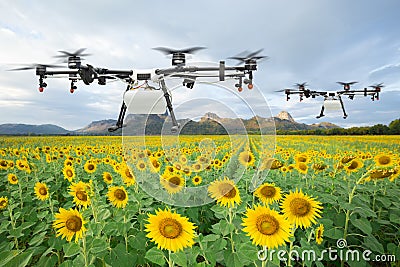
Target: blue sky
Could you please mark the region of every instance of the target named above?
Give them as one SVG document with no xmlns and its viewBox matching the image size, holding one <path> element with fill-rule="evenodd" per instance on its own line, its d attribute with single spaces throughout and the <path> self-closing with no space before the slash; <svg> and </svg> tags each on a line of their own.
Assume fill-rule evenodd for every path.
<svg viewBox="0 0 400 267">
<path fill-rule="evenodd" d="M 337 81 L 358 81 L 361 88 L 380 82 L 386 85 L 379 101 L 371 102 L 368 97 L 345 102 L 349 117 L 344 121 L 339 113 L 331 114 L 323 119 L 345 127 L 387 123 L 400 117 L 400 36 L 399 1 L 322 1 L 318 0 L 296 1 L 93 1 L 45 1 L 0 1 L 0 89 L 1 123 L 29 123 L 36 124 L 53 123 L 69 129 L 81 128 L 94 120 L 117 118 L 125 85 L 117 82 L 103 86 L 78 84 L 79 90 L 71 95 L 69 91 L 69 81 L 61 79 L 48 79 L 45 93 L 39 93 L 34 70 L 23 72 L 7 72 L 11 64 L 34 63 L 54 63 L 57 50 L 75 50 L 85 46 L 92 55 L 85 61 L 95 66 L 119 69 L 167 67 L 171 60 L 151 48 L 161 46 L 180 48 L 192 46 L 207 46 L 207 50 L 200 51 L 192 57 L 192 61 L 219 61 L 235 55 L 244 50 L 255 50 L 262 48 L 269 59 L 260 63 L 255 82 L 267 101 L 273 115 L 286 109 L 296 121 L 309 124 L 319 122 L 315 117 L 320 109 L 321 101 L 309 100 L 299 103 L 295 96 L 287 103 L 284 95 L 273 91 L 289 87 L 298 82 L 308 81 L 311 89 L 338 90 Z M 174 93 L 174 105 L 183 107 L 177 112 L 180 117 L 195 117 L 208 111 L 223 115 L 225 111 L 213 102 L 217 100 L 232 108 L 240 118 L 250 115 L 241 109 L 240 101 L 230 100 L 225 93 L 220 96 L 218 90 L 208 93 L 209 88 L 200 85 L 190 92 L 182 88 Z M 208 97 L 214 101 L 198 105 L 195 113 L 189 103 L 194 100 Z M 255 98 L 250 92 L 245 92 L 242 97 Z"/>
</svg>

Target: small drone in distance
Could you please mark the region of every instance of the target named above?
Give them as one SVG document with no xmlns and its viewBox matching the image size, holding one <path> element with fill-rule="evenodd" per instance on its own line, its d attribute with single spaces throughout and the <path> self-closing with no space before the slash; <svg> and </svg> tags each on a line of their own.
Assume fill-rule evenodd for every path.
<svg viewBox="0 0 400 267">
<path fill-rule="evenodd" d="M 14 71 L 35 69 L 37 77 L 39 75 L 39 91 L 43 92 L 47 85 L 45 78 L 56 77 L 66 78 L 71 82 L 70 89 L 70 93 L 74 93 L 77 88 L 76 84 L 78 80 L 82 80 L 84 84 L 89 85 L 96 81 L 100 85 L 106 85 L 109 80 L 119 80 L 128 84 L 124 95 L 122 104 L 116 125 L 108 129 L 111 133 L 123 127 L 123 121 L 127 110 L 132 114 L 164 114 L 168 108 L 172 121 L 172 125 L 171 132 L 176 133 L 180 127 L 175 117 L 172 104 L 170 92 L 166 85 L 165 80 L 171 78 L 182 79 L 182 85 L 190 89 L 194 87 L 196 80 L 202 79 L 209 80 L 216 77 L 219 81 L 225 81 L 225 79 L 232 79 L 236 80 L 235 86 L 240 93 L 243 89 L 243 84 L 247 85 L 248 89 L 253 89 L 253 72 L 257 71 L 257 61 L 268 57 L 259 55 L 263 49 L 253 52 L 245 52 L 229 59 L 239 60 L 239 64 L 235 66 L 227 66 L 223 60 L 219 61 L 218 65 L 210 65 L 202 66 L 191 64 L 187 64 L 185 56 L 206 48 L 202 47 L 194 47 L 183 49 L 174 49 L 163 47 L 158 47 L 153 49 L 172 56 L 172 67 L 163 68 L 122 70 L 114 70 L 106 68 L 95 67 L 91 65 L 82 63 L 83 57 L 91 55 L 84 53 L 85 48 L 81 48 L 74 52 L 63 51 L 59 51 L 60 55 L 54 57 L 63 59 L 69 69 L 58 65 L 32 64 L 24 67 L 12 69 Z M 152 82 L 158 84 L 158 88 L 150 86 L 148 82 Z M 50 70 L 53 68 L 64 68 L 64 70 Z"/>
<path fill-rule="evenodd" d="M 324 101 L 319 115 L 315 118 L 320 118 L 324 116 L 325 109 L 330 110 L 334 110 L 341 109 L 343 113 L 343 117 L 345 120 L 348 116 L 345 110 L 344 103 L 341 96 L 348 96 L 349 100 L 353 100 L 355 96 L 370 96 L 372 101 L 379 100 L 379 94 L 384 86 L 383 83 L 372 85 L 368 88 L 361 89 L 355 90 L 350 87 L 358 82 L 354 81 L 352 82 L 336 82 L 343 86 L 343 90 L 335 91 L 319 91 L 308 89 L 307 86 L 308 86 L 306 82 L 302 83 L 296 83 L 295 85 L 298 89 L 287 89 L 276 91 L 279 92 L 283 92 L 286 94 L 286 98 L 287 102 L 290 98 L 290 95 L 295 94 L 299 95 L 300 103 L 304 98 L 315 98 L 318 96 L 324 97 Z"/>
</svg>

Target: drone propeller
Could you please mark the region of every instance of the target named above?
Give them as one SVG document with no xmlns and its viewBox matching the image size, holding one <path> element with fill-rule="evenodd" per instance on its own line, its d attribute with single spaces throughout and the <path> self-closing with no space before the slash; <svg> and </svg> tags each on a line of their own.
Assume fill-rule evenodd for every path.
<svg viewBox="0 0 400 267">
<path fill-rule="evenodd" d="M 192 47 L 184 49 L 175 49 L 164 47 L 155 47 L 157 48 L 153 48 L 153 50 L 156 50 L 161 52 L 167 55 L 180 54 L 192 54 L 200 50 L 205 49 L 207 48 L 205 47 Z"/>
<path fill-rule="evenodd" d="M 87 49 L 85 48 L 81 48 L 74 52 L 62 51 L 63 50 L 57 51 L 62 54 L 60 55 L 53 56 L 56 58 L 60 58 L 65 60 L 62 60 L 62 63 L 68 63 L 68 68 L 73 69 L 80 69 L 81 65 L 81 60 L 84 58 L 81 58 L 85 56 L 89 56 L 92 54 L 82 53 Z"/>
<path fill-rule="evenodd" d="M 62 66 L 46 64 L 41 64 L 35 63 L 33 64 L 27 64 L 25 65 L 27 66 L 18 68 L 10 69 L 7 71 L 19 71 L 35 69 L 40 68 L 62 68 Z"/>
<path fill-rule="evenodd" d="M 351 85 L 358 83 L 357 81 L 354 81 L 350 82 L 337 82 L 338 84 L 343 85 L 345 91 L 346 90 L 350 90 Z"/>
<path fill-rule="evenodd" d="M 382 83 L 378 83 L 380 84 L 375 84 L 370 86 L 370 87 L 375 89 L 379 89 L 384 87 L 384 84 Z"/>
<path fill-rule="evenodd" d="M 297 83 L 293 86 L 295 86 L 299 89 L 297 90 L 301 90 L 304 91 L 306 86 L 308 86 L 307 82 L 302 82 L 304 83 Z"/>
<path fill-rule="evenodd" d="M 192 54 L 198 51 L 199 50 L 205 49 L 205 47 L 192 47 L 184 49 L 173 49 L 165 47 L 157 47 L 152 49 L 162 52 L 166 55 L 172 55 L 172 65 L 176 65 L 177 66 L 181 65 L 185 65 L 186 59 L 186 54 Z"/>
<path fill-rule="evenodd" d="M 232 59 L 240 61 L 239 62 L 237 65 L 244 63 L 256 62 L 258 60 L 262 59 L 266 59 L 269 57 L 265 56 L 258 56 L 256 55 L 263 51 L 263 49 L 259 49 L 258 51 L 252 52 L 245 51 L 233 57 L 229 57 L 228 59 Z"/>
<path fill-rule="evenodd" d="M 62 58 L 75 57 L 80 57 L 89 56 L 92 54 L 88 54 L 82 53 L 87 49 L 85 48 L 81 48 L 76 51 L 72 53 L 73 52 L 63 51 L 64 50 L 57 51 L 63 55 L 58 55 L 54 57 L 58 58 Z"/>
</svg>

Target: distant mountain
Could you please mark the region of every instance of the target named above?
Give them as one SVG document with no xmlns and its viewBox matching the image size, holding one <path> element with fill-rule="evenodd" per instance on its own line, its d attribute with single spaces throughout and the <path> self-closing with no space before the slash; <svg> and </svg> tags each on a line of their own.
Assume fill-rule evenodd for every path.
<svg viewBox="0 0 400 267">
<path fill-rule="evenodd" d="M 292 116 L 286 111 L 282 111 L 276 115 L 276 118 L 278 118 L 282 120 L 286 120 L 292 122 L 292 123 L 296 123 Z"/>
<path fill-rule="evenodd" d="M 276 117 L 265 118 L 258 116 L 253 117 L 249 119 L 233 118 L 220 118 L 217 114 L 209 112 L 204 115 L 199 121 L 193 121 L 188 119 L 178 120 L 181 125 L 181 129 L 180 134 L 236 134 L 255 133 L 261 131 L 264 133 L 272 133 L 274 129 L 279 130 L 305 130 L 322 129 L 341 128 L 338 126 L 328 122 L 323 122 L 316 124 L 309 125 L 296 122 L 288 112 L 282 111 Z M 112 119 L 94 121 L 82 128 L 74 131 L 69 131 L 55 125 L 36 125 L 14 124 L 6 124 L 0 125 L 0 134 L 53 134 L 100 135 L 121 135 L 122 129 L 112 133 L 108 132 L 108 128 L 114 126 L 117 121 Z M 135 135 L 160 135 L 161 132 L 169 134 L 172 125 L 169 116 L 165 115 L 128 115 L 125 120 L 126 127 L 124 129 L 124 134 Z"/>
<path fill-rule="evenodd" d="M 315 123 L 310 125 L 311 127 L 316 128 L 323 129 L 327 129 L 340 128 L 342 128 L 332 123 L 326 122 L 322 122 L 320 123 Z"/>
<path fill-rule="evenodd" d="M 87 133 L 94 134 L 103 134 L 108 131 L 108 127 L 109 128 L 116 125 L 117 120 L 109 119 L 105 120 L 95 121 L 92 122 L 88 125 L 83 128 L 76 130 L 73 132 L 80 134 L 89 134 Z"/>
<path fill-rule="evenodd" d="M 1 125 L 0 126 L 0 134 L 3 135 L 7 134 L 8 135 L 31 135 L 29 134 L 38 135 L 63 135 L 73 133 L 59 126 L 51 124 L 36 125 L 24 124 L 3 124 Z"/>
</svg>

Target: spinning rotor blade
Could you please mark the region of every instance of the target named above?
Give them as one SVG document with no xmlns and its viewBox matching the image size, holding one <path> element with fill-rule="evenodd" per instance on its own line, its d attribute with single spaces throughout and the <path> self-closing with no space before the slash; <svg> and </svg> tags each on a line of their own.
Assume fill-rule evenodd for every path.
<svg viewBox="0 0 400 267">
<path fill-rule="evenodd" d="M 308 86 L 307 82 L 302 82 L 304 83 L 296 83 L 294 86 L 298 87 L 299 90 L 304 90 L 306 86 Z"/>
<path fill-rule="evenodd" d="M 200 50 L 205 49 L 207 48 L 205 47 L 192 47 L 184 49 L 173 49 L 165 47 L 155 47 L 157 48 L 153 48 L 153 50 L 156 50 L 161 52 L 165 54 L 165 55 L 176 54 L 192 54 Z"/>
<path fill-rule="evenodd" d="M 353 81 L 351 82 L 336 82 L 339 84 L 344 85 L 342 86 L 348 85 L 348 86 L 358 83 L 357 81 Z"/>
<path fill-rule="evenodd" d="M 258 56 L 256 55 L 263 51 L 263 49 L 259 49 L 258 51 L 252 52 L 245 51 L 241 53 L 236 56 L 230 57 L 227 59 L 232 59 L 237 60 L 239 61 L 238 65 L 245 63 L 249 61 L 256 61 L 262 59 L 266 59 L 269 57 L 267 56 Z"/>
<path fill-rule="evenodd" d="M 280 92 L 291 93 L 295 93 L 300 91 L 293 89 L 283 89 L 281 90 L 276 90 L 273 92 Z"/>
<path fill-rule="evenodd" d="M 76 51 L 72 53 L 72 52 L 65 51 L 61 50 L 57 52 L 62 53 L 62 55 L 58 55 L 54 57 L 58 58 L 62 58 L 75 57 L 80 57 L 89 56 L 92 54 L 86 54 L 82 53 L 87 49 L 85 48 L 81 48 Z"/>
<path fill-rule="evenodd" d="M 39 67 L 46 68 L 63 68 L 62 66 L 46 64 L 38 64 L 34 63 L 36 64 L 25 64 L 28 66 L 17 68 L 7 70 L 10 71 L 17 71 L 28 70 L 35 69 Z"/>
<path fill-rule="evenodd" d="M 380 84 L 375 84 L 368 87 L 370 87 L 375 89 L 385 87 L 383 83 L 378 83 Z"/>
</svg>

